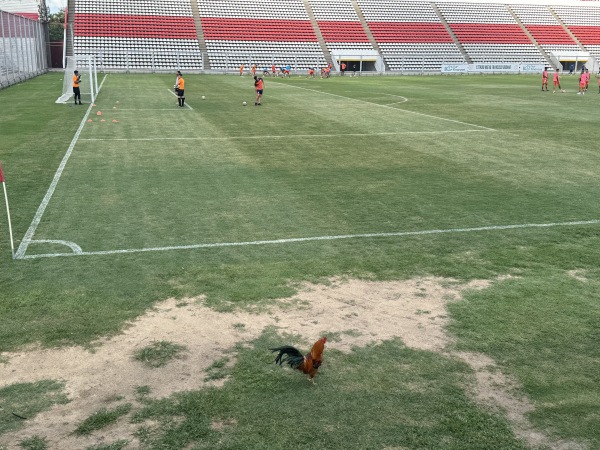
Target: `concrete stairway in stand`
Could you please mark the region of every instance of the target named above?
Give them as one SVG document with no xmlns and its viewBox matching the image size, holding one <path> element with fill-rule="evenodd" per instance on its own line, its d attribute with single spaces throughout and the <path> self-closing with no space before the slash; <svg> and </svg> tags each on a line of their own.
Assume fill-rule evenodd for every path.
<svg viewBox="0 0 600 450">
<path fill-rule="evenodd" d="M 438 16 L 441 22 L 444 26 L 452 38 L 455 44 L 461 53 L 467 63 L 471 64 L 473 62 L 461 43 L 453 31 L 449 24 L 445 19 L 445 18 L 435 3 L 432 3 L 432 7 Z"/>
<path fill-rule="evenodd" d="M 369 27 L 360 7 L 358 4 L 357 0 L 352 0 L 352 4 L 358 16 L 364 30 L 372 46 L 377 52 L 381 57 L 382 53 Z M 387 63 L 383 57 L 382 60 L 384 65 L 385 71 L 389 70 Z"/>
<path fill-rule="evenodd" d="M 333 63 L 331 55 L 329 52 L 315 16 L 311 6 L 308 0 L 303 0 L 304 5 L 312 25 L 316 35 L 325 59 L 325 61 L 333 67 Z"/>
<path fill-rule="evenodd" d="M 199 47 L 204 59 L 203 69 L 207 70 L 211 69 L 207 48 L 204 36 L 201 22 L 199 14 L 199 10 L 197 0 L 190 0 L 193 17 L 194 20 Z"/>
<path fill-rule="evenodd" d="M 74 56 L 74 42 L 73 44 L 74 36 L 74 26 L 75 4 L 75 0 L 68 0 L 67 7 L 68 14 L 67 21 L 66 39 L 65 46 L 65 56 Z"/>
<path fill-rule="evenodd" d="M 549 55 L 545 51 L 537 41 L 535 38 L 529 31 L 514 11 L 510 7 L 510 5 L 507 6 L 509 12 L 514 18 L 517 23 L 523 31 L 544 57 L 547 64 L 551 66 L 552 62 Z"/>
</svg>

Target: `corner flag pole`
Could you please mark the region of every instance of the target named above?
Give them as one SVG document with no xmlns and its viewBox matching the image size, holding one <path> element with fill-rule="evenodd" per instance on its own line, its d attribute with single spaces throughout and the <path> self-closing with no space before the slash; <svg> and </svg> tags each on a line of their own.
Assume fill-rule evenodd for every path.
<svg viewBox="0 0 600 450">
<path fill-rule="evenodd" d="M 8 220 L 8 222 L 9 232 L 12 256 L 13 260 L 15 255 L 14 250 L 14 246 L 12 230 L 10 214 L 6 186 L 4 175 L 3 173 L 1 163 L 0 165 L 0 183 L 2 183 L 3 188 Z"/>
</svg>

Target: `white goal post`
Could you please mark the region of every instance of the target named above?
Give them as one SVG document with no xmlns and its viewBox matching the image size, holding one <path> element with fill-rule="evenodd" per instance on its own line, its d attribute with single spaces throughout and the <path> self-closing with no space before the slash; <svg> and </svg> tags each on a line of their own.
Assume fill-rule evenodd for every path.
<svg viewBox="0 0 600 450">
<path fill-rule="evenodd" d="M 73 95 L 72 82 L 72 78 L 76 69 L 82 77 L 81 94 L 89 94 L 91 97 L 91 102 L 94 102 L 98 92 L 97 69 L 95 58 L 91 56 L 66 56 L 66 65 L 63 80 L 63 87 L 62 94 L 55 102 L 64 104 L 68 102 Z"/>
</svg>

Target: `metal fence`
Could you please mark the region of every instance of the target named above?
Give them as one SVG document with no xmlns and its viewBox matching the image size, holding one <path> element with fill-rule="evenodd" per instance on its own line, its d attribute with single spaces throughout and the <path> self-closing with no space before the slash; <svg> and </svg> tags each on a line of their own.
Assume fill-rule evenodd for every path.
<svg viewBox="0 0 600 450">
<path fill-rule="evenodd" d="M 45 43 L 45 33 L 43 23 L 0 10 L 0 89 L 41 74 L 47 71 L 47 63 Z"/>
</svg>

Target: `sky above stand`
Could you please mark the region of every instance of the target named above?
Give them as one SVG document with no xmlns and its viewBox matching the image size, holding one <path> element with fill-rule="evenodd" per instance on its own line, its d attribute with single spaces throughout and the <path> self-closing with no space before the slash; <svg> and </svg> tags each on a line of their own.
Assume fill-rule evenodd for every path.
<svg viewBox="0 0 600 450">
<path fill-rule="evenodd" d="M 62 9 L 66 8 L 67 0 L 46 0 L 46 4 L 49 9 L 50 9 L 50 13 L 56 13 L 61 9 Z"/>
</svg>

